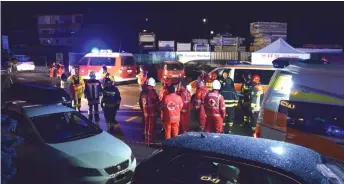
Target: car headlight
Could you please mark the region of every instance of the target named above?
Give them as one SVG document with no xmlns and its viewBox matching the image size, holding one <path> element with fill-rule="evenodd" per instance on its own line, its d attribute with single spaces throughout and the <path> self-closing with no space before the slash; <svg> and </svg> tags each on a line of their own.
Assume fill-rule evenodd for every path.
<svg viewBox="0 0 344 184">
<path fill-rule="evenodd" d="M 77 167 L 73 167 L 71 170 L 73 176 L 78 177 L 93 176 L 101 176 L 101 174 L 97 169 L 89 168 Z"/>
<path fill-rule="evenodd" d="M 132 151 L 131 153 L 131 163 L 134 161 L 135 157 Z"/>
</svg>

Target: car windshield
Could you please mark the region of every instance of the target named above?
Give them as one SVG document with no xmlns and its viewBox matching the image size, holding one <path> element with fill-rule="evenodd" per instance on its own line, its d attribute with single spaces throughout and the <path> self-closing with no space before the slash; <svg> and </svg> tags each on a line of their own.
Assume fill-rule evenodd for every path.
<svg viewBox="0 0 344 184">
<path fill-rule="evenodd" d="M 92 122 L 82 115 L 75 112 L 64 112 L 62 113 L 58 113 L 46 115 L 41 116 L 33 117 L 31 119 L 38 132 L 42 138 L 46 143 L 60 143 L 77 140 L 82 139 L 96 135 L 101 133 L 102 131 L 101 129 L 96 127 Z"/>
<path fill-rule="evenodd" d="M 122 62 L 120 63 L 124 66 L 131 66 L 135 65 L 135 61 L 134 57 L 130 56 L 124 56 L 126 57 L 122 57 Z"/>
<path fill-rule="evenodd" d="M 328 179 L 329 177 L 330 183 L 336 184 L 340 184 L 344 183 L 344 163 L 336 160 L 332 158 L 326 156 L 322 156 L 322 161 L 323 159 L 324 165 L 334 174 L 330 175 L 329 172 L 322 172 L 327 174 Z"/>
<path fill-rule="evenodd" d="M 167 65 L 167 70 L 183 70 L 184 68 L 183 64 L 179 63 L 178 64 L 176 63 L 172 64 L 167 64 L 166 67 Z"/>
</svg>

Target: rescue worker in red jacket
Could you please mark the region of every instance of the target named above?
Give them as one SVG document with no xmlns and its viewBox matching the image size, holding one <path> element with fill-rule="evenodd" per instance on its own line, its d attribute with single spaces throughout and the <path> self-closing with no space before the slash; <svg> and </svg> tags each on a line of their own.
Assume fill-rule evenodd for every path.
<svg viewBox="0 0 344 184">
<path fill-rule="evenodd" d="M 203 81 L 197 83 L 197 90 L 194 99 L 193 103 L 193 107 L 195 108 L 199 123 L 199 128 L 202 132 L 203 131 L 206 123 L 206 116 L 204 106 L 204 98 L 206 94 L 208 91 Z"/>
<path fill-rule="evenodd" d="M 89 109 L 88 112 L 88 118 L 92 121 L 94 115 L 94 119 L 97 126 L 99 126 L 99 111 L 100 97 L 102 94 L 102 89 L 100 81 L 96 80 L 96 76 L 94 71 L 91 71 L 89 75 L 90 76 L 90 80 L 87 81 L 85 87 L 84 95 L 88 102 Z"/>
<path fill-rule="evenodd" d="M 144 130 L 145 139 L 145 143 L 149 146 L 153 144 L 154 132 L 154 128 L 156 123 L 157 113 L 160 109 L 160 105 L 159 107 L 160 102 L 157 94 L 154 88 L 156 84 L 155 80 L 153 78 L 149 78 L 146 86 L 142 92 L 141 90 L 139 104 L 141 109 L 142 109 L 144 116 L 144 121 L 145 125 Z"/>
<path fill-rule="evenodd" d="M 79 66 L 77 65 L 74 70 L 74 75 L 73 75 L 68 78 L 69 82 L 70 80 L 69 87 L 73 101 L 73 107 L 79 111 L 80 113 L 81 105 L 81 99 L 82 95 L 84 92 L 85 86 L 84 79 L 79 74 Z"/>
<path fill-rule="evenodd" d="M 214 89 L 212 91 L 206 94 L 204 101 L 205 111 L 207 116 L 206 121 L 205 131 L 208 132 L 222 133 L 223 131 L 223 121 L 226 115 L 226 109 L 223 96 L 218 92 L 221 88 L 221 84 L 218 80 L 214 80 L 212 88 Z"/>
<path fill-rule="evenodd" d="M 165 133 L 165 139 L 170 139 L 172 135 L 172 137 L 178 136 L 179 130 L 179 125 L 181 113 L 181 111 L 183 107 L 183 102 L 182 98 L 175 93 L 175 87 L 171 84 L 168 88 L 168 95 L 164 96 L 161 102 L 162 109 L 163 113 L 163 122 Z"/>
<path fill-rule="evenodd" d="M 189 128 L 190 109 L 191 94 L 190 93 L 186 88 L 188 84 L 187 85 L 186 81 L 182 81 L 180 85 L 179 89 L 177 93 L 182 99 L 183 101 L 183 109 L 181 110 L 180 121 L 180 132 L 183 133 L 187 132 Z"/>
<path fill-rule="evenodd" d="M 172 84 L 168 82 L 164 83 L 163 84 L 163 88 L 160 90 L 159 95 L 159 100 L 162 101 L 163 97 L 167 95 L 168 93 L 168 87 Z M 161 109 L 160 114 L 160 118 L 163 119 L 163 112 Z"/>
</svg>

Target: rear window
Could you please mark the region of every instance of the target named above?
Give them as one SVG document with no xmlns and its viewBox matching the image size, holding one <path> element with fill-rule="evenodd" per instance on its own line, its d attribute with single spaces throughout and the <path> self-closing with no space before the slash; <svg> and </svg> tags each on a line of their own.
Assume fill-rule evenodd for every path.
<svg viewBox="0 0 344 184">
<path fill-rule="evenodd" d="M 90 65 L 93 66 L 100 66 L 104 65 L 109 66 L 115 66 L 115 62 L 116 58 L 112 58 L 100 57 L 91 57 L 90 60 Z"/>
<path fill-rule="evenodd" d="M 135 61 L 134 57 L 130 56 L 124 56 L 126 57 L 122 57 L 121 60 L 121 65 L 124 66 L 131 66 L 135 65 Z"/>
<path fill-rule="evenodd" d="M 306 102 L 285 101 L 281 101 L 279 109 L 280 113 L 287 115 L 287 126 L 291 128 L 296 129 L 303 132 L 319 135 L 325 137 L 332 138 L 333 140 L 337 140 L 339 144 L 344 144 L 344 106 L 323 104 Z"/>
<path fill-rule="evenodd" d="M 179 63 L 178 64 L 176 63 L 172 64 L 166 64 L 167 68 L 167 70 L 183 70 L 184 68 L 183 64 Z"/>
<path fill-rule="evenodd" d="M 235 69 L 234 80 L 235 83 L 242 83 L 244 82 L 243 75 L 247 75 L 249 73 L 253 75 L 255 75 L 255 74 L 260 76 L 260 80 L 262 85 L 268 85 L 275 71 L 276 70 L 266 70 L 248 69 Z"/>
</svg>

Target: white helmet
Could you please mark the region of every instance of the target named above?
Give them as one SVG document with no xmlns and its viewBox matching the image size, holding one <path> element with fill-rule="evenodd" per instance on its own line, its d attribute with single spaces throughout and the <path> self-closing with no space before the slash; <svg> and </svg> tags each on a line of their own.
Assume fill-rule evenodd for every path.
<svg viewBox="0 0 344 184">
<path fill-rule="evenodd" d="M 156 84 L 156 82 L 154 78 L 149 78 L 147 84 L 148 85 L 154 87 Z"/>
<path fill-rule="evenodd" d="M 221 84 L 218 80 L 214 80 L 212 84 L 212 88 L 216 90 L 220 90 L 221 88 Z"/>
</svg>

